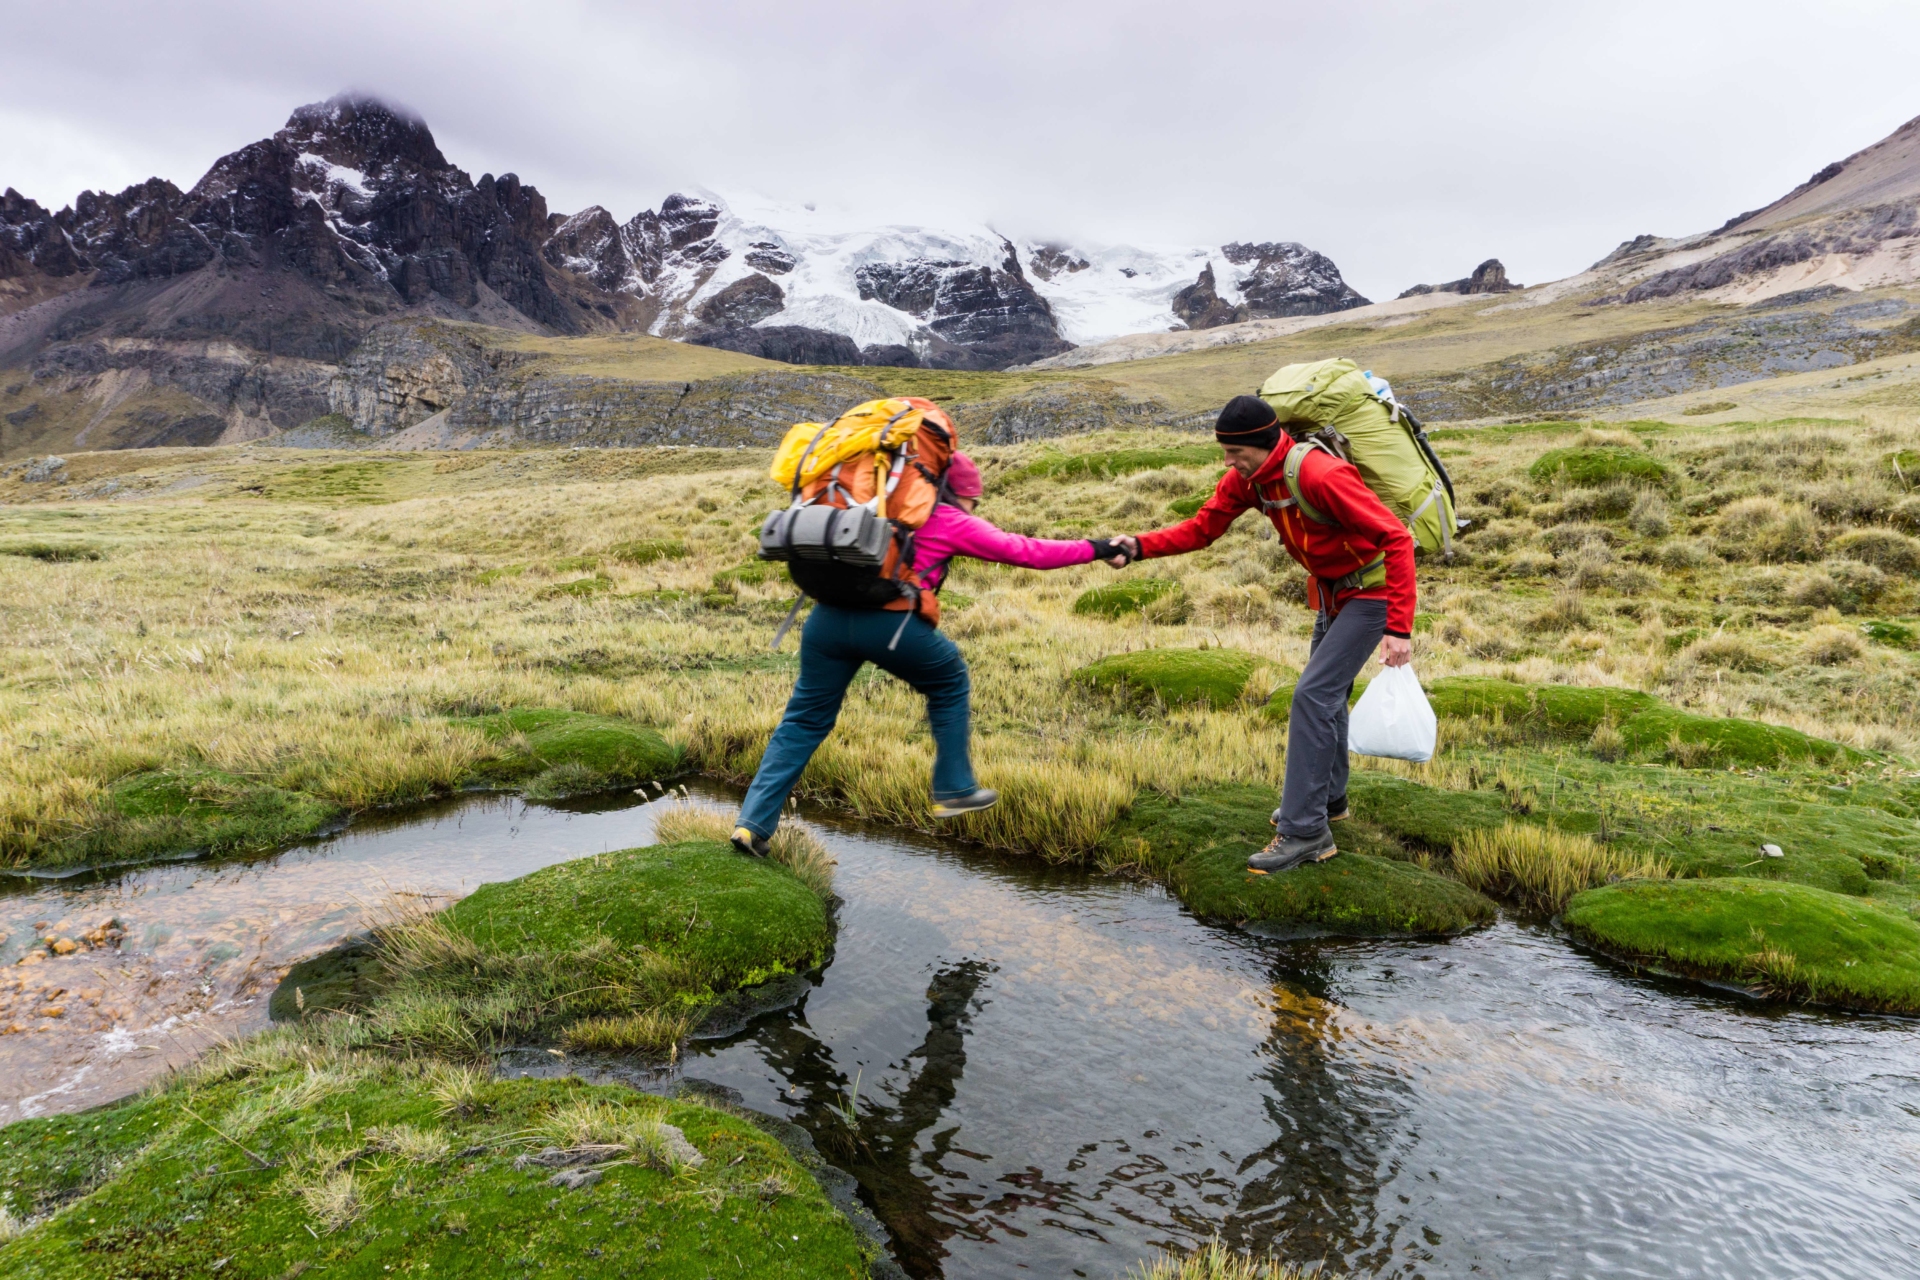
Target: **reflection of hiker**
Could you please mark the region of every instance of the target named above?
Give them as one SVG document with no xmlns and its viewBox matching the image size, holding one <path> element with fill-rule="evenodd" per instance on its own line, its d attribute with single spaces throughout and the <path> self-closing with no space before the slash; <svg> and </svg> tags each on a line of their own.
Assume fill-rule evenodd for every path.
<svg viewBox="0 0 1920 1280">
<path fill-rule="evenodd" d="M 1388 667 L 1409 662 L 1415 598 L 1414 538 L 1363 481 L 1356 467 L 1327 450 L 1298 443 L 1279 426 L 1275 410 L 1261 398 L 1243 395 L 1230 400 L 1219 416 L 1215 432 L 1230 468 L 1197 514 L 1177 526 L 1118 540 L 1143 558 L 1182 554 L 1215 543 L 1241 513 L 1258 506 L 1269 517 L 1290 553 L 1310 574 L 1309 604 L 1317 609 L 1310 659 L 1293 692 L 1282 804 L 1273 816 L 1277 834 L 1248 864 L 1253 870 L 1276 871 L 1328 858 L 1338 851 L 1328 822 L 1346 818 L 1348 697 L 1354 680 L 1377 645 Z"/>
<path fill-rule="evenodd" d="M 967 1065 L 967 1040 L 980 992 L 994 969 L 989 963 L 970 959 L 944 966 L 933 974 L 926 991 L 926 1033 L 921 1042 L 898 1059 L 894 1068 L 908 1078 L 863 1090 L 835 1064 L 831 1050 L 808 1027 L 804 1004 L 758 1023 L 750 1035 L 760 1044 L 764 1061 L 791 1086 L 782 1101 L 799 1109 L 794 1121 L 805 1127 L 833 1164 L 856 1177 L 866 1200 L 891 1234 L 893 1251 L 912 1276 L 939 1276 L 949 1251 L 944 1242 L 983 1217 L 1016 1212 L 1024 1203 L 1017 1192 L 983 1204 L 979 1196 L 942 1189 L 924 1170 L 942 1170 L 953 1151 L 957 1131 L 950 1111 Z"/>
<path fill-rule="evenodd" d="M 970 759 L 969 673 L 958 646 L 938 632 L 925 607 L 907 611 L 846 607 L 817 600 L 802 630 L 799 676 L 784 716 L 769 742 L 743 804 L 732 840 L 741 851 L 763 856 L 784 804 L 809 759 L 834 726 L 849 683 L 868 661 L 909 683 L 926 697 L 935 753 L 932 787 L 933 817 L 950 818 L 990 807 L 998 793 L 977 786 Z M 1126 563 L 1126 552 L 1108 540 L 1047 541 L 1008 533 L 971 513 L 984 489 L 978 467 L 964 454 L 954 452 L 940 481 L 940 499 L 914 535 L 912 568 L 922 593 L 938 592 L 951 558 L 959 555 L 1031 569 L 1054 569 L 1102 559 L 1117 566 Z"/>
</svg>

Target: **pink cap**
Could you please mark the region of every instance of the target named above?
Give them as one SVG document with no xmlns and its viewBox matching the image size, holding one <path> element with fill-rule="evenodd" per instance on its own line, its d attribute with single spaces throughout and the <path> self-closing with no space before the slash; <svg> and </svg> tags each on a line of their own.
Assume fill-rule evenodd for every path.
<svg viewBox="0 0 1920 1280">
<path fill-rule="evenodd" d="M 967 498 L 979 498 L 983 493 L 983 483 L 979 469 L 972 459 L 964 453 L 955 452 L 950 459 L 946 475 L 946 486 L 949 493 L 956 497 Z"/>
</svg>

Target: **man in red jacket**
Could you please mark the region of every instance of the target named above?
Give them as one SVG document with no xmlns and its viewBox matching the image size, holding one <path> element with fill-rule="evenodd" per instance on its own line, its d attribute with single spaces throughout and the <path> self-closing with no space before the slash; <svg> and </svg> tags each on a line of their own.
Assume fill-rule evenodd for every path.
<svg viewBox="0 0 1920 1280">
<path fill-rule="evenodd" d="M 1332 857 L 1338 851 L 1329 823 L 1348 817 L 1348 700 L 1354 680 L 1377 646 L 1386 666 L 1407 664 L 1416 595 L 1413 539 L 1407 529 L 1365 485 L 1356 467 L 1325 449 L 1295 442 L 1279 425 L 1270 404 L 1246 394 L 1229 401 L 1217 419 L 1216 437 L 1230 466 L 1205 504 L 1183 524 L 1121 540 L 1139 559 L 1181 554 L 1215 543 L 1242 512 L 1259 506 L 1273 523 L 1288 551 L 1310 574 L 1309 602 L 1317 611 L 1309 661 L 1293 692 L 1282 803 L 1272 816 L 1277 835 L 1247 863 L 1253 871 L 1274 872 Z M 1288 458 L 1297 453 L 1298 503 L 1287 485 Z"/>
</svg>

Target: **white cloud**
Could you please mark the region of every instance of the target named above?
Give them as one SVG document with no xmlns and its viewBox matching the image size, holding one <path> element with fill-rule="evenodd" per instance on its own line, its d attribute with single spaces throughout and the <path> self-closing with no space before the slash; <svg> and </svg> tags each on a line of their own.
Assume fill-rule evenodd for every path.
<svg viewBox="0 0 1920 1280">
<path fill-rule="evenodd" d="M 351 87 L 377 92 L 424 114 L 450 158 L 473 171 L 518 172 L 563 212 L 599 202 L 623 218 L 674 189 L 758 190 L 779 201 L 872 207 L 875 222 L 989 222 L 1009 234 L 1137 243 L 1296 239 L 1330 254 L 1359 289 L 1380 298 L 1417 281 L 1457 277 L 1490 255 L 1528 282 L 1573 272 L 1633 233 L 1698 231 L 1771 199 L 1825 163 L 1877 139 L 1920 109 L 1897 68 L 1920 54 L 1920 6 L 1888 0 L 1621 0 L 1617 3 L 1219 0 L 901 5 L 893 0 L 675 5 L 562 0 L 544 5 L 343 0 L 320 7 L 242 0 L 73 0 L 14 9 L 0 59 L 0 181 L 46 202 L 160 173 L 186 186 L 218 155 L 272 131 L 294 106 Z"/>
</svg>

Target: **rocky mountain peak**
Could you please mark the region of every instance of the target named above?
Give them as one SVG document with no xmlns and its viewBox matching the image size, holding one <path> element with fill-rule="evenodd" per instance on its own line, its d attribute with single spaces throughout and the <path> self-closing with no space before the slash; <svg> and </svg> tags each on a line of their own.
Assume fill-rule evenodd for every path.
<svg viewBox="0 0 1920 1280">
<path fill-rule="evenodd" d="M 297 108 L 274 139 L 340 167 L 372 174 L 401 168 L 436 173 L 453 168 L 438 148 L 425 121 L 372 97 L 343 94 L 323 102 Z"/>
<path fill-rule="evenodd" d="M 1508 280 L 1505 267 L 1498 259 L 1488 259 L 1477 266 L 1468 277 L 1436 285 L 1420 284 L 1402 292 L 1398 297 L 1403 298 L 1436 293 L 1451 293 L 1465 295 L 1496 294 L 1516 291 L 1525 287 Z M 1624 244 L 1608 258 L 1637 251 L 1646 242 L 1652 242 L 1654 237 L 1642 237 Z"/>
</svg>

